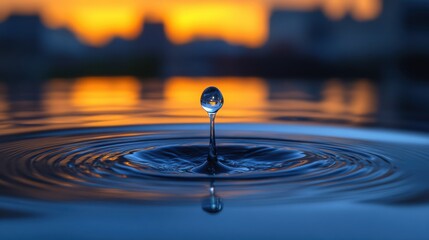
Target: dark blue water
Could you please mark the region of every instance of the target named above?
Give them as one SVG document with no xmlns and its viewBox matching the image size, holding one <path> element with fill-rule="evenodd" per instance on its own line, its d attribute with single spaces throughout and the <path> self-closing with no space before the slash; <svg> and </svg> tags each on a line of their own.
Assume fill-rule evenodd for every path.
<svg viewBox="0 0 429 240">
<path fill-rule="evenodd" d="M 65 99 L 60 105 L 72 106 L 71 112 L 58 108 L 49 91 L 45 93 L 39 116 L 25 108 L 25 101 L 6 101 L 7 105 L 22 106 L 16 109 L 1 112 L 3 133 L 0 137 L 0 239 L 218 239 L 259 239 L 263 238 L 278 239 L 426 239 L 429 235 L 429 134 L 423 131 L 386 128 L 377 124 L 378 107 L 369 108 L 364 100 L 358 98 L 355 112 L 346 109 L 338 99 L 318 100 L 302 99 L 303 93 L 275 100 L 267 100 L 267 105 L 241 109 L 232 101 L 232 109 L 228 109 L 228 98 L 219 114 L 220 122 L 217 126 L 217 158 L 229 170 L 208 175 L 198 168 L 208 159 L 209 126 L 205 112 L 200 108 L 201 118 L 192 106 L 165 107 L 165 103 L 172 104 L 174 99 L 141 99 L 143 106 L 129 100 L 117 106 L 108 106 L 92 100 L 80 102 Z M 250 115 L 253 123 L 245 123 L 237 113 Z M 296 114 L 293 102 L 308 110 Z M 295 114 L 302 115 L 302 119 L 278 120 Z M 54 95 L 68 96 L 64 92 L 56 91 Z M 142 120 L 131 123 L 138 115 Z M 149 102 L 160 108 L 153 110 Z"/>
</svg>

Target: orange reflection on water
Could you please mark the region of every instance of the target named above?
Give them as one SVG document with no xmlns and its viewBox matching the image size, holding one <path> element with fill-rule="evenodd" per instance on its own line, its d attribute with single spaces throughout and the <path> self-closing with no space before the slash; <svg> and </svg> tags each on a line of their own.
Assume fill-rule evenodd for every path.
<svg viewBox="0 0 429 240">
<path fill-rule="evenodd" d="M 203 1 L 189 0 L 162 0 L 158 1 L 140 0 L 94 0 L 90 1 L 82 0 L 5 0 L 0 2 L 0 22 L 12 14 L 40 14 L 45 24 L 50 28 L 66 27 L 72 30 L 82 42 L 96 46 L 101 46 L 107 43 L 114 37 L 120 37 L 131 40 L 141 33 L 143 21 L 148 19 L 163 22 L 166 28 L 166 33 L 171 41 L 177 43 L 185 43 L 199 38 L 222 39 L 233 44 L 239 44 L 251 47 L 257 47 L 262 45 L 268 37 L 269 27 L 269 15 L 273 9 L 283 9 L 305 11 L 311 11 L 321 8 L 331 19 L 338 20 L 350 12 L 356 20 L 370 20 L 379 16 L 382 9 L 382 0 L 273 0 L 269 1 L 263 0 L 207 0 Z"/>
<path fill-rule="evenodd" d="M 7 111 L 9 110 L 9 106 L 7 96 L 7 90 L 6 86 L 2 83 L 0 83 L 0 121 L 3 121 L 7 120 L 9 118 L 8 115 Z M 5 122 L 1 122 L 3 123 Z"/>
<path fill-rule="evenodd" d="M 358 79 L 354 84 L 353 89 L 351 93 L 351 101 L 349 111 L 356 115 L 367 115 L 375 112 L 377 108 L 376 92 L 373 84 L 367 79 Z"/>
<path fill-rule="evenodd" d="M 219 78 L 213 77 L 198 78 L 182 77 L 174 77 L 166 80 L 164 93 L 165 101 L 164 105 L 166 109 L 171 109 L 170 114 L 181 116 L 203 116 L 205 120 L 205 114 L 200 104 L 200 97 L 205 88 L 212 86 L 218 87 L 221 91 L 225 100 L 223 108 L 218 113 L 220 117 L 240 117 L 246 120 L 254 120 L 250 117 L 264 116 L 264 112 L 267 102 L 269 91 L 267 83 L 262 78 L 244 77 L 223 77 Z"/>
<path fill-rule="evenodd" d="M 103 111 L 122 110 L 135 107 L 139 101 L 139 96 L 142 85 L 135 77 L 83 77 L 85 78 L 80 78 L 74 83 L 71 98 L 73 106 L 74 106 L 82 110 L 95 111 Z"/>
<path fill-rule="evenodd" d="M 56 115 L 68 113 L 74 111 L 73 107 L 70 100 L 72 92 L 71 93 L 72 85 L 71 80 L 63 79 L 54 79 L 46 83 L 43 90 L 43 102 L 44 110 L 50 115 Z"/>
<path fill-rule="evenodd" d="M 323 100 L 320 104 L 323 111 L 331 114 L 338 115 L 345 114 L 345 116 L 349 116 L 355 122 L 363 121 L 364 116 L 374 113 L 377 109 L 376 93 L 374 85 L 367 79 L 359 79 L 353 82 L 350 88 L 347 88 L 340 80 L 332 79 L 327 82 L 323 91 Z"/>
<path fill-rule="evenodd" d="M 51 115 L 67 114 L 75 112 L 89 111 L 93 112 L 104 111 L 108 112 L 120 110 L 126 110 L 135 107 L 139 101 L 139 95 L 141 88 L 141 84 L 136 78 L 130 77 L 84 77 L 76 80 L 66 79 L 54 79 L 45 84 L 44 91 L 43 105 L 46 112 Z"/>
<path fill-rule="evenodd" d="M 360 79 L 353 81 L 345 81 L 338 79 L 330 80 L 320 87 L 313 82 L 303 83 L 302 80 L 278 82 L 271 82 L 255 77 L 204 77 L 200 78 L 186 77 L 174 77 L 165 81 L 159 80 L 146 80 L 142 82 L 133 77 L 87 77 L 76 79 L 54 79 L 45 84 L 43 90 L 43 113 L 31 111 L 26 113 L 25 118 L 14 118 L 17 113 L 22 114 L 19 110 L 10 109 L 11 106 L 7 97 L 5 87 L 0 84 L 0 116 L 2 133 L 12 132 L 83 127 L 119 126 L 149 124 L 208 123 L 208 117 L 200 105 L 200 95 L 207 86 L 217 86 L 223 93 L 225 100 L 223 108 L 219 111 L 217 121 L 224 122 L 259 122 L 268 123 L 273 122 L 308 121 L 312 123 L 366 123 L 374 120 L 372 113 L 377 112 L 377 92 L 373 83 L 366 79 Z M 13 123 L 22 127 L 10 127 Z M 44 114 L 42 119 L 39 114 Z"/>
<path fill-rule="evenodd" d="M 48 116 L 45 120 L 49 122 L 49 126 L 57 127 L 60 126 L 64 128 L 78 126 L 111 126 L 135 124 L 142 123 L 133 115 L 133 110 L 137 109 L 140 105 L 140 92 L 142 85 L 140 81 L 133 77 L 85 77 L 74 80 L 72 79 L 53 79 L 45 84 L 43 95 L 43 103 L 44 109 Z"/>
<path fill-rule="evenodd" d="M 345 96 L 346 92 L 344 87 L 340 81 L 336 79 L 333 79 L 328 81 L 325 85 L 325 87 L 322 93 L 324 98 L 324 99 L 321 103 L 322 112 L 323 111 L 329 113 L 336 114 L 343 113 L 346 109 L 346 105 Z"/>
</svg>

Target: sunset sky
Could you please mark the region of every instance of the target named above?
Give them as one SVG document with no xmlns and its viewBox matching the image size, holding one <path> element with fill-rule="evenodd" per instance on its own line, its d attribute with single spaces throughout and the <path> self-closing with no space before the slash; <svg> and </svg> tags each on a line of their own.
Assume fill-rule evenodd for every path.
<svg viewBox="0 0 429 240">
<path fill-rule="evenodd" d="M 164 22 L 167 36 L 172 42 L 177 44 L 186 43 L 195 39 L 221 39 L 233 44 L 242 45 L 250 47 L 258 47 L 265 43 L 268 36 L 270 14 L 273 9 L 287 9 L 299 11 L 308 11 L 320 9 L 330 18 L 334 20 L 343 18 L 346 14 L 350 14 L 353 18 L 359 21 L 367 21 L 375 18 L 381 13 L 381 0 L 207 0 L 203 1 L 189 0 L 160 0 L 156 1 L 142 0 L 63 0 L 59 1 L 51 0 L 1 0 L 0 5 L 0 21 L 5 21 L 11 14 L 39 14 L 42 18 L 43 23 L 50 28 L 66 27 L 73 31 L 80 41 L 86 44 L 94 46 L 102 46 L 106 44 L 114 37 L 120 37 L 126 39 L 133 39 L 141 33 L 144 21 L 159 22 Z"/>
</svg>

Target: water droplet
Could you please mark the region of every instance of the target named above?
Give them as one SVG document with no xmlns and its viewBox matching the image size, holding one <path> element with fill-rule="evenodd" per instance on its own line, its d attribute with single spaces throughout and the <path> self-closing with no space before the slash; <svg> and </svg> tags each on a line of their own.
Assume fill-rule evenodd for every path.
<svg viewBox="0 0 429 240">
<path fill-rule="evenodd" d="M 209 87 L 204 90 L 201 96 L 201 103 L 202 107 L 206 110 L 209 116 L 210 120 L 210 135 L 209 150 L 208 154 L 207 161 L 198 167 L 194 169 L 197 171 L 195 172 L 206 173 L 213 175 L 230 172 L 233 169 L 231 169 L 218 161 L 217 151 L 216 147 L 215 126 L 215 119 L 217 111 L 223 106 L 224 100 L 220 90 L 215 87 Z"/>
<path fill-rule="evenodd" d="M 202 108 L 208 113 L 210 120 L 210 136 L 209 151 L 208 155 L 207 160 L 200 168 L 203 172 L 207 172 L 211 174 L 216 174 L 217 170 L 219 167 L 218 163 L 216 146 L 215 131 L 215 117 L 217 112 L 223 105 L 224 100 L 220 90 L 212 86 L 205 89 L 202 94 L 200 100 Z"/>
<path fill-rule="evenodd" d="M 211 113 L 215 113 L 223 106 L 224 100 L 222 94 L 218 88 L 212 86 L 205 89 L 201 96 L 200 102 L 202 107 L 206 112 Z"/>
</svg>

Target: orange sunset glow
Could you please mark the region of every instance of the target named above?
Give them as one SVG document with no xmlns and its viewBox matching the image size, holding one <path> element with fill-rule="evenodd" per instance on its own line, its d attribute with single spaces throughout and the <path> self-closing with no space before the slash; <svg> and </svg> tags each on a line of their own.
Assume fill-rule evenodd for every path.
<svg viewBox="0 0 429 240">
<path fill-rule="evenodd" d="M 264 5 L 253 3 L 243 5 L 235 3 L 219 3 L 211 2 L 211 3 L 179 5 L 167 16 L 165 20 L 168 37 L 175 43 L 185 43 L 191 41 L 195 38 L 206 38 L 223 39 L 229 43 L 246 45 L 250 47 L 257 47 L 262 45 L 265 41 L 267 36 L 268 14 Z"/>
<path fill-rule="evenodd" d="M 47 27 L 54 28 L 65 27 L 73 31 L 79 40 L 86 44 L 94 46 L 103 46 L 116 37 L 127 39 L 134 39 L 141 33 L 144 21 L 164 22 L 167 36 L 171 42 L 178 44 L 186 43 L 196 39 L 222 39 L 232 44 L 243 45 L 249 47 L 261 47 L 268 38 L 269 30 L 269 19 L 272 9 L 283 9 L 299 11 L 310 11 L 318 9 L 322 9 L 328 17 L 334 20 L 340 19 L 349 14 L 358 21 L 364 21 L 374 19 L 380 14 L 382 6 L 381 0 L 273 0 L 269 1 L 259 0 L 250 0 L 246 1 L 240 0 L 229 1 L 223 0 L 209 0 L 205 1 L 185 0 L 178 1 L 168 0 L 155 1 L 139 0 L 95 0 L 91 1 L 77 0 L 65 0 L 61 1 L 45 0 L 6 0 L 0 2 L 0 21 L 4 21 L 9 16 L 13 14 L 39 14 Z"/>
</svg>

